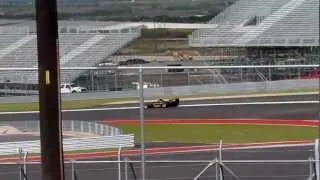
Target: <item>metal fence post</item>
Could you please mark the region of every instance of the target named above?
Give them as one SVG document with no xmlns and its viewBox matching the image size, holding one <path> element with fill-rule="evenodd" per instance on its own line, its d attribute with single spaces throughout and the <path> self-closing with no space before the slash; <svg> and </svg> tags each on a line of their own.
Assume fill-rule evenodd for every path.
<svg viewBox="0 0 320 180">
<path fill-rule="evenodd" d="M 143 70 L 141 65 L 140 64 L 139 73 L 139 87 L 140 105 L 140 122 L 141 140 L 141 172 L 142 180 L 145 180 L 145 162 L 144 145 L 144 102 L 143 85 Z"/>
<path fill-rule="evenodd" d="M 114 78 L 114 88 L 116 92 L 118 89 L 118 84 L 117 71 L 115 71 Z"/>
<path fill-rule="evenodd" d="M 309 175 L 308 180 L 312 180 L 315 175 L 314 170 L 314 159 L 311 157 L 308 158 L 309 162 Z"/>
<path fill-rule="evenodd" d="M 160 86 L 163 87 L 164 87 L 163 78 L 163 71 L 161 71 L 160 76 Z"/>
<path fill-rule="evenodd" d="M 99 126 L 100 131 L 100 135 L 103 135 L 104 127 L 101 123 Z"/>
<path fill-rule="evenodd" d="M 216 178 L 214 179 L 218 180 L 219 176 L 219 173 L 218 175 L 219 171 L 219 167 L 217 166 L 219 166 L 217 162 L 215 165 L 216 173 Z"/>
<path fill-rule="evenodd" d="M 27 180 L 27 167 L 26 162 L 28 154 L 28 152 L 25 152 L 23 160 L 24 164 L 24 169 L 23 167 L 24 173 L 24 180 Z"/>
<path fill-rule="evenodd" d="M 219 161 L 222 162 L 222 140 L 220 140 L 219 147 Z"/>
<path fill-rule="evenodd" d="M 92 132 L 91 122 L 88 122 L 88 129 L 89 133 L 93 133 Z"/>
<path fill-rule="evenodd" d="M 71 120 L 71 130 L 73 133 L 74 129 L 74 120 Z"/>
<path fill-rule="evenodd" d="M 114 136 L 114 128 L 112 127 L 110 127 L 110 132 L 111 136 Z"/>
<path fill-rule="evenodd" d="M 104 126 L 104 136 L 108 135 L 108 127 L 106 126 Z"/>
<path fill-rule="evenodd" d="M 24 155 L 23 153 L 23 149 L 20 147 L 19 149 L 18 147 L 19 161 L 20 166 L 19 171 L 19 180 L 27 180 L 27 170 L 26 161 L 28 153 L 29 152 L 24 152 Z M 23 166 L 22 168 L 22 164 L 23 162 Z"/>
<path fill-rule="evenodd" d="M 130 169 L 131 169 L 134 180 L 138 180 L 137 179 L 134 167 L 133 168 L 133 163 L 131 162 L 129 162 Z"/>
<path fill-rule="evenodd" d="M 222 140 L 220 140 L 219 147 L 219 161 L 218 159 L 219 164 L 218 162 L 219 174 L 220 180 L 223 180 L 224 179 L 224 175 L 222 169 L 222 164 L 221 166 L 222 162 Z"/>
<path fill-rule="evenodd" d="M 187 84 L 189 87 L 190 83 L 190 72 L 188 70 L 187 75 Z"/>
<path fill-rule="evenodd" d="M 90 83 L 91 89 L 91 91 L 94 91 L 94 70 L 91 70 L 89 71 L 91 84 Z"/>
<path fill-rule="evenodd" d="M 214 73 L 213 72 L 211 73 L 212 77 L 212 84 L 215 84 L 216 83 L 216 79 Z"/>
<path fill-rule="evenodd" d="M 80 121 L 80 132 L 83 133 L 84 133 L 83 121 Z"/>
<path fill-rule="evenodd" d="M 240 68 L 240 81 L 243 82 L 243 68 Z"/>
<path fill-rule="evenodd" d="M 128 159 L 126 158 L 124 159 L 125 165 L 125 180 L 128 180 Z"/>
<path fill-rule="evenodd" d="M 22 158 L 22 149 L 20 146 L 17 151 L 18 151 L 19 159 L 19 165 L 20 163 L 19 172 L 19 180 L 22 180 L 21 164 Z"/>
<path fill-rule="evenodd" d="M 94 128 L 95 130 L 95 134 L 98 134 L 98 125 L 95 121 Z"/>
<path fill-rule="evenodd" d="M 120 146 L 119 145 L 118 152 L 118 156 L 117 154 L 118 158 L 118 180 L 121 180 L 121 151 L 122 147 Z"/>
<path fill-rule="evenodd" d="M 314 146 L 315 154 L 315 166 L 316 170 L 315 168 L 316 174 L 316 180 L 320 180 L 319 173 L 320 175 L 319 168 L 319 158 L 320 160 L 319 155 L 319 141 L 318 137 L 315 141 L 315 148 Z"/>
<path fill-rule="evenodd" d="M 75 174 L 74 164 L 74 160 L 71 160 L 71 177 L 72 175 L 71 179 L 74 180 L 75 180 L 75 176 L 74 172 Z"/>
</svg>

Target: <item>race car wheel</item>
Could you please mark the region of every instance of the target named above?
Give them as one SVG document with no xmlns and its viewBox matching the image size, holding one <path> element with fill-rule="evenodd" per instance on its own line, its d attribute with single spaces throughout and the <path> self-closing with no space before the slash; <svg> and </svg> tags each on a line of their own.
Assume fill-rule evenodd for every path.
<svg viewBox="0 0 320 180">
<path fill-rule="evenodd" d="M 144 109 L 148 109 L 148 106 L 146 105 L 144 105 Z"/>
<path fill-rule="evenodd" d="M 162 108 L 166 108 L 167 106 L 167 104 L 162 104 L 161 106 Z"/>
</svg>

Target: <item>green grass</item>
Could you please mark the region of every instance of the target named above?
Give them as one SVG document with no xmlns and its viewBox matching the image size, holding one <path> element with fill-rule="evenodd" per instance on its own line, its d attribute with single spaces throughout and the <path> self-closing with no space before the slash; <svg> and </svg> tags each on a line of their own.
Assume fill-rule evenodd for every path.
<svg viewBox="0 0 320 180">
<path fill-rule="evenodd" d="M 171 53 L 177 51 L 200 51 L 211 52 L 210 48 L 191 48 L 188 44 L 188 37 L 192 32 L 194 30 L 184 29 L 169 30 L 165 29 L 143 29 L 140 37 L 134 41 L 129 44 L 125 47 L 118 51 L 118 55 L 166 55 L 171 56 Z"/>
<path fill-rule="evenodd" d="M 231 143 L 249 143 L 262 142 L 281 141 L 314 140 L 318 135 L 318 128 L 314 127 L 294 127 L 282 126 L 260 125 L 181 125 L 144 125 L 145 143 L 158 142 L 185 143 L 197 143 L 202 144 L 217 143 L 222 139 L 224 144 Z M 118 125 L 117 127 L 121 128 L 126 134 L 131 133 L 135 134 L 135 144 L 140 144 L 140 129 L 139 125 Z M 118 149 L 93 149 L 91 150 L 83 150 L 68 152 L 64 154 L 98 152 L 107 151 L 114 151 Z M 9 155 L 0 157 L 4 158 L 17 157 L 17 155 Z M 32 155 L 40 155 L 36 153 L 31 154 Z"/>
<path fill-rule="evenodd" d="M 12 112 L 29 111 L 34 111 L 39 109 L 38 104 L 39 103 L 0 103 L 0 112 Z"/>
<path fill-rule="evenodd" d="M 155 142 L 165 142 L 188 143 L 218 143 L 222 139 L 224 143 L 248 143 L 261 142 L 280 141 L 303 140 L 311 140 L 318 136 L 317 135 L 318 129 L 311 127 L 289 127 L 285 126 L 255 125 L 144 125 L 145 141 L 146 143 Z M 126 133 L 131 133 L 135 134 L 136 143 L 140 143 L 140 127 L 137 125 L 121 125 L 116 127 L 118 127 Z"/>
<path fill-rule="evenodd" d="M 62 104 L 62 109 L 76 109 L 87 108 L 91 108 L 107 103 L 122 101 L 129 101 L 137 99 L 138 98 L 114 98 L 112 99 L 103 99 L 85 100 L 81 100 L 63 101 Z M 39 110 L 39 103 L 37 102 L 33 102 L 31 103 L 0 103 L 0 112 L 10 112 L 29 111 L 34 111 Z"/>
</svg>

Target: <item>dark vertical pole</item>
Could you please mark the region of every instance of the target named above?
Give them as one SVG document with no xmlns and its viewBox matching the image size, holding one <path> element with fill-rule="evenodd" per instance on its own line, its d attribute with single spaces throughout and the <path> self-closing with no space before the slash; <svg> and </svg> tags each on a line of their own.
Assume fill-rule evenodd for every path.
<svg viewBox="0 0 320 180">
<path fill-rule="evenodd" d="M 63 152 L 62 145 L 62 135 L 61 118 L 60 103 L 59 70 L 58 47 L 58 34 L 57 11 L 57 4 L 56 0 L 36 0 L 37 31 L 38 58 L 39 88 L 40 94 L 39 98 L 40 106 L 40 128 L 42 175 L 42 180 L 64 180 Z"/>
</svg>

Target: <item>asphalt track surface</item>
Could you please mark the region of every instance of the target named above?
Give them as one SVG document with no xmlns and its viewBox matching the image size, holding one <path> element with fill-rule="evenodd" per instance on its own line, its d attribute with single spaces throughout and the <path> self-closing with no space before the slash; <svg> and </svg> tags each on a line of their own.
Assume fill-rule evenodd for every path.
<svg viewBox="0 0 320 180">
<path fill-rule="evenodd" d="M 180 107 L 161 109 L 149 109 L 145 111 L 145 119 L 209 119 L 213 119 L 217 118 L 221 119 L 237 119 L 241 118 L 250 119 L 276 119 L 319 120 L 319 103 L 310 104 L 309 102 L 304 104 L 271 104 L 249 105 L 214 106 L 190 107 Z M 88 121 L 111 120 L 139 120 L 139 109 L 121 109 L 119 110 L 99 110 L 67 112 L 62 112 L 62 120 L 84 120 Z M 306 96 L 297 96 L 275 97 L 253 98 L 226 99 L 214 100 L 206 100 L 181 102 L 181 105 L 194 104 L 204 104 L 227 103 L 234 102 L 232 103 L 247 102 L 262 102 L 305 101 L 319 101 L 319 95 L 308 95 Z M 38 120 L 39 118 L 38 113 L 28 113 L 26 114 L 14 114 L 0 115 L 0 121 L 14 121 L 18 120 L 22 121 L 27 120 Z M 131 105 L 120 105 L 121 107 L 125 106 L 126 107 L 136 106 L 135 104 Z M 115 107 L 115 105 L 105 106 L 103 107 Z"/>
<path fill-rule="evenodd" d="M 199 104 L 218 103 L 232 103 L 251 102 L 262 102 L 266 101 L 268 102 L 272 102 L 279 101 L 277 102 L 290 101 L 310 101 L 319 100 L 319 95 L 315 94 L 311 95 L 304 95 L 284 96 L 278 96 L 258 97 L 251 97 L 231 98 L 219 98 L 213 99 L 201 100 L 183 101 L 183 99 L 181 103 L 182 105 L 195 104 Z M 125 105 L 108 105 L 104 107 L 120 107 Z M 140 104 L 136 103 L 132 103 L 134 104 L 127 104 L 124 106 L 137 106 Z M 101 106 L 99 107 L 103 107 L 105 106 Z"/>
<path fill-rule="evenodd" d="M 150 109 L 145 112 L 145 119 L 209 119 L 219 118 L 226 119 L 234 118 L 255 119 L 274 119 L 319 120 L 319 104 L 306 104 L 254 105 L 211 106 L 205 107 L 182 107 L 162 109 Z M 309 163 L 229 163 L 225 164 L 230 168 L 242 179 L 253 180 L 257 179 L 262 180 L 303 180 L 307 179 L 309 171 Z M 305 160 L 314 155 L 313 147 L 306 147 L 278 148 L 267 149 L 223 151 L 224 160 L 280 160 Z M 174 179 L 192 179 L 209 163 L 146 163 L 146 177 L 148 180 L 153 179 L 165 180 Z M 99 120 L 110 120 L 139 119 L 139 109 L 132 109 L 130 110 L 94 111 L 64 112 L 62 116 L 64 120 L 86 120 L 90 121 Z M 94 163 L 90 164 L 78 164 L 75 166 L 78 180 L 81 179 L 117 179 L 117 164 L 103 163 Z M 238 99 L 208 100 L 188 102 L 183 102 L 180 104 L 199 104 L 216 103 L 266 101 L 266 102 L 277 101 L 319 101 L 319 96 L 307 95 L 309 96 L 299 96 Z M 197 153 L 185 153 L 170 155 L 152 156 L 148 156 L 146 160 L 210 160 L 217 156 L 215 152 L 199 152 Z M 9 180 L 18 179 L 19 175 L 19 170 L 17 165 L 0 165 L 0 179 Z M 0 121 L 33 120 L 39 119 L 37 113 L 28 113 L 30 114 L 0 115 Z M 36 180 L 40 179 L 40 169 L 39 165 L 28 165 L 30 180 Z M 215 179 L 215 168 L 211 167 L 204 175 L 203 179 Z M 71 179 L 71 169 L 70 164 L 66 164 L 65 169 L 66 179 Z M 137 174 L 138 179 L 140 176 L 140 165 L 134 162 L 133 166 Z M 227 172 L 225 180 L 234 179 Z M 129 171 L 129 179 L 133 179 L 131 171 Z M 137 106 L 135 104 L 121 105 L 122 106 Z M 118 107 L 113 105 L 108 107 Z"/>
<path fill-rule="evenodd" d="M 27 141 L 38 140 L 41 138 L 38 136 L 30 135 L 26 134 L 23 134 L 19 135 L 10 135 L 0 136 L 1 137 L 0 139 L 0 143 L 5 142 L 23 141 Z"/>
<path fill-rule="evenodd" d="M 225 165 L 233 171 L 240 179 L 253 180 L 259 179 L 260 180 L 307 180 L 309 173 L 309 162 L 289 163 L 265 163 L 259 162 L 255 163 L 251 162 L 238 162 L 236 163 L 226 163 Z M 223 152 L 223 160 L 269 160 L 305 160 L 314 155 L 313 147 L 309 146 L 303 147 L 281 148 L 241 150 L 229 150 Z M 182 163 L 177 162 L 171 163 L 165 162 L 153 162 L 151 163 L 146 163 L 146 179 L 150 180 L 152 179 L 163 180 L 176 179 L 180 180 L 193 179 L 209 162 L 194 162 Z M 89 179 L 101 180 L 110 179 L 114 180 L 117 179 L 117 163 L 98 163 L 75 164 L 75 167 L 78 180 Z M 195 153 L 185 153 L 170 155 L 149 156 L 145 157 L 147 161 L 154 160 L 211 160 L 218 156 L 217 152 L 199 152 Z M 0 165 L 0 178 L 9 180 L 17 179 L 19 176 L 19 166 L 15 165 Z M 28 165 L 28 175 L 31 180 L 40 180 L 40 169 L 39 165 Z M 211 166 L 202 176 L 201 180 L 208 179 L 215 179 L 215 166 Z M 71 179 L 71 164 L 65 164 L 65 174 L 67 180 Z M 132 163 L 137 177 L 140 178 L 140 163 Z M 225 171 L 225 180 L 230 180 L 234 179 L 230 174 Z M 128 179 L 133 179 L 132 171 L 128 168 Z M 122 177 L 124 177 L 124 164 L 122 164 Z M 134 157 L 130 157 L 131 160 L 138 160 Z M 101 160 L 116 160 L 114 159 L 98 159 Z"/>
</svg>

